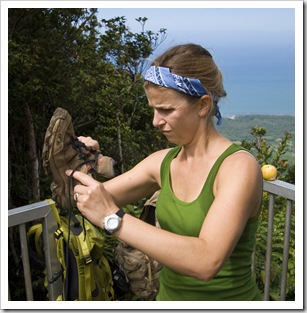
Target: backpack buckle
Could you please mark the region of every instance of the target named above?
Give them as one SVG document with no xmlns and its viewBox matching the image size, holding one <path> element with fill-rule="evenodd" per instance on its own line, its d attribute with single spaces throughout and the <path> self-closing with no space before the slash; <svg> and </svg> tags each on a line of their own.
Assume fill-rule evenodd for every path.
<svg viewBox="0 0 307 313">
<path fill-rule="evenodd" d="M 84 261 L 85 265 L 90 265 L 88 264 L 92 263 L 92 259 L 90 255 L 89 256 L 84 258 Z"/>
<path fill-rule="evenodd" d="M 55 239 L 59 239 L 62 235 L 63 237 L 63 231 L 60 227 L 60 229 L 56 230 L 54 234 Z"/>
</svg>

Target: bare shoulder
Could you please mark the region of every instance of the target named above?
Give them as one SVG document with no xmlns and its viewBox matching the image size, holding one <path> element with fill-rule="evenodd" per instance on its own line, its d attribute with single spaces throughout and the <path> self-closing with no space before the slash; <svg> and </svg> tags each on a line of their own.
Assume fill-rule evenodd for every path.
<svg viewBox="0 0 307 313">
<path fill-rule="evenodd" d="M 238 190 L 245 190 L 247 194 L 249 192 L 253 193 L 257 192 L 258 193 L 262 187 L 262 177 L 261 170 L 259 164 L 254 156 L 250 153 L 244 150 L 239 151 L 234 153 L 225 158 L 221 165 L 216 177 L 215 184 L 216 190 L 231 190 L 229 189 Z"/>
<path fill-rule="evenodd" d="M 155 152 L 151 154 L 144 159 L 129 171 L 126 174 L 130 176 L 130 180 L 132 180 L 138 178 L 142 180 L 144 181 L 142 182 L 148 181 L 156 183 L 160 186 L 160 170 L 161 164 L 166 155 L 170 149 L 164 149 Z"/>
<path fill-rule="evenodd" d="M 243 150 L 237 152 L 232 154 L 225 159 L 220 168 L 217 175 L 214 187 L 215 194 L 225 200 L 228 196 L 230 199 L 236 199 L 236 207 L 245 207 L 249 209 L 250 216 L 254 216 L 257 212 L 261 200 L 262 188 L 262 176 L 259 164 L 253 155 Z M 237 204 L 241 201 L 241 205 Z"/>
<path fill-rule="evenodd" d="M 247 151 L 243 150 L 240 150 L 228 156 L 224 161 L 221 166 L 221 171 L 226 171 L 231 172 L 236 171 L 234 172 L 240 171 L 239 173 L 245 172 L 248 174 L 253 172 L 255 173 L 259 172 L 260 174 L 260 168 L 259 164 L 256 159 L 252 154 Z"/>
<path fill-rule="evenodd" d="M 149 154 L 149 158 L 152 160 L 155 159 L 158 161 L 159 159 L 162 163 L 162 160 L 165 158 L 166 154 L 173 148 L 170 148 L 161 150 L 155 152 L 150 155 Z"/>
<path fill-rule="evenodd" d="M 155 176 L 159 176 L 161 164 L 166 155 L 171 149 L 170 147 L 169 149 L 165 149 L 157 151 L 151 154 L 135 166 L 135 169 L 141 169 L 142 171 L 149 172 L 153 172 L 151 173 Z"/>
</svg>

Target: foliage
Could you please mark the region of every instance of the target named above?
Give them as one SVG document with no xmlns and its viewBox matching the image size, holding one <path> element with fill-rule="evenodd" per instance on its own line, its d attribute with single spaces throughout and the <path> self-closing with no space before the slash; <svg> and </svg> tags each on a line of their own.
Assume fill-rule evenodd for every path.
<svg viewBox="0 0 307 313">
<path fill-rule="evenodd" d="M 270 283 L 270 291 L 269 293 L 271 300 L 279 300 L 283 257 L 285 223 L 286 209 L 286 200 L 279 197 L 275 197 L 275 201 L 274 224 L 272 242 L 271 272 Z M 267 243 L 268 225 L 268 209 L 267 211 L 268 203 L 268 195 L 264 194 L 264 202 L 260 219 L 260 223 L 257 234 L 256 253 L 256 279 L 260 290 L 264 291 L 265 275 L 265 259 L 267 250 L 266 241 Z M 291 224 L 290 235 L 289 252 L 286 293 L 286 300 L 295 300 L 295 242 L 294 219 L 294 205 L 293 203 L 292 208 Z"/>
<path fill-rule="evenodd" d="M 287 132 L 279 142 L 278 146 L 274 148 L 268 144 L 264 137 L 266 133 L 266 129 L 259 127 L 254 127 L 250 130 L 254 140 L 249 141 L 243 140 L 242 145 L 253 153 L 257 159 L 260 165 L 267 164 L 272 164 L 276 166 L 278 170 L 278 178 L 282 180 L 287 181 L 294 184 L 295 179 L 294 174 L 294 165 L 290 165 L 282 156 L 286 153 L 291 135 Z M 270 282 L 270 296 L 271 300 L 278 300 L 280 296 L 280 288 L 282 267 L 285 225 L 286 211 L 286 199 L 276 196 L 275 199 L 272 245 L 271 273 Z M 258 231 L 257 235 L 255 259 L 255 268 L 256 280 L 260 289 L 264 291 L 265 275 L 265 264 L 267 249 L 268 221 L 269 217 L 269 194 L 264 191 Z M 292 204 L 289 252 L 286 295 L 286 300 L 294 300 L 295 296 L 295 244 L 294 219 L 295 215 L 294 204 Z"/>
<path fill-rule="evenodd" d="M 32 168 L 32 158 L 39 163 L 39 173 L 41 193 L 40 197 L 45 198 L 47 189 L 44 183 L 46 178 L 41 172 L 41 154 L 44 138 L 44 134 L 54 109 L 58 106 L 62 106 L 70 111 L 75 111 L 82 116 L 81 112 L 77 108 L 82 108 L 82 97 L 79 93 L 79 102 L 74 101 L 70 95 L 75 94 L 76 87 L 72 78 L 80 77 L 80 63 L 84 62 L 84 46 L 92 46 L 92 36 L 83 36 L 87 29 L 96 25 L 95 10 L 79 9 L 9 9 L 9 32 L 8 36 L 9 54 L 8 62 L 9 72 L 9 88 L 8 92 L 9 104 L 8 112 L 9 136 L 9 156 L 11 168 L 11 189 L 9 194 L 11 206 L 19 206 L 37 200 L 33 198 L 34 191 L 30 182 L 34 180 Z M 81 92 L 88 92 L 88 87 L 84 85 Z M 34 154 L 29 155 L 30 147 L 34 147 Z M 79 85 L 84 82 L 80 78 Z M 33 132 L 29 131 L 33 128 Z"/>
<path fill-rule="evenodd" d="M 270 164 L 274 165 L 277 169 L 278 173 L 278 179 L 289 182 L 290 183 L 294 183 L 295 179 L 293 175 L 294 173 L 291 166 L 289 171 L 289 164 L 288 160 L 283 157 L 287 151 L 289 145 L 289 141 L 292 135 L 288 132 L 285 132 L 284 136 L 279 141 L 276 148 L 268 144 L 264 136 L 266 135 L 266 130 L 261 127 L 252 127 L 251 133 L 255 140 L 250 141 L 244 140 L 242 142 L 242 146 L 250 150 L 254 154 L 258 161 L 261 167 L 265 164 Z"/>
<path fill-rule="evenodd" d="M 100 56 L 109 64 L 114 65 L 113 79 L 108 81 L 108 87 L 101 91 L 101 97 L 107 105 L 110 113 L 111 119 L 106 120 L 104 115 L 100 113 L 98 124 L 94 132 L 97 136 L 96 138 L 102 142 L 107 141 L 111 143 L 103 148 L 107 149 L 112 146 L 110 153 L 117 161 L 121 173 L 130 168 L 154 150 L 157 143 L 155 137 L 155 131 L 150 127 L 151 123 L 152 115 L 143 90 L 143 79 L 141 74 L 148 65 L 146 59 L 159 45 L 166 38 L 166 29 L 160 29 L 158 33 L 144 30 L 145 24 L 148 18 L 140 18 L 136 19 L 142 28 L 141 33 L 134 33 L 125 25 L 126 20 L 123 16 L 108 20 L 102 19 L 105 30 L 100 36 L 98 47 Z M 112 133 L 107 129 L 112 128 Z M 117 143 L 112 145 L 112 142 Z"/>
<path fill-rule="evenodd" d="M 162 29 L 156 33 L 145 30 L 146 18 L 138 18 L 140 25 L 140 32 L 134 33 L 125 25 L 125 18 L 112 19 L 99 24 L 96 15 L 98 9 L 56 8 L 32 8 L 30 9 L 9 9 L 8 18 L 8 50 L 9 88 L 8 92 L 9 160 L 9 209 L 50 197 L 50 180 L 42 170 L 42 151 L 45 133 L 54 110 L 58 107 L 68 110 L 72 118 L 76 135 L 91 136 L 99 141 L 104 155 L 110 155 L 117 161 L 121 171 L 128 169 L 147 155 L 162 146 L 167 141 L 161 139 L 151 125 L 151 111 L 147 103 L 142 86 L 141 71 L 147 66 L 146 59 L 164 39 L 167 31 Z M 19 273 L 22 269 L 17 245 L 12 244 L 9 253 L 16 256 L 10 264 L 10 273 Z M 17 280 L 16 286 L 11 287 L 12 296 L 19 298 L 18 277 L 12 277 L 11 283 Z M 118 35 L 120 39 L 114 40 Z M 14 242 L 19 240 L 14 237 Z"/>
<path fill-rule="evenodd" d="M 54 111 L 59 106 L 68 110 L 72 118 L 76 135 L 91 136 L 99 141 L 104 155 L 110 155 L 116 160 L 121 172 L 127 170 L 147 155 L 165 144 L 166 140 L 158 136 L 151 124 L 152 113 L 147 103 L 142 86 L 141 72 L 147 65 L 145 58 L 151 54 L 166 37 L 166 30 L 162 29 L 155 33 L 145 29 L 146 18 L 138 18 L 141 31 L 133 34 L 126 25 L 123 17 L 97 22 L 96 9 L 9 9 L 9 114 L 8 118 L 9 128 L 9 199 L 10 207 L 16 207 L 50 197 L 50 181 L 43 172 L 41 156 L 45 132 Z M 37 175 L 39 182 L 39 190 L 34 191 L 36 185 L 29 183 L 35 180 Z M 38 166 L 36 171 L 32 164 L 33 159 Z"/>
</svg>

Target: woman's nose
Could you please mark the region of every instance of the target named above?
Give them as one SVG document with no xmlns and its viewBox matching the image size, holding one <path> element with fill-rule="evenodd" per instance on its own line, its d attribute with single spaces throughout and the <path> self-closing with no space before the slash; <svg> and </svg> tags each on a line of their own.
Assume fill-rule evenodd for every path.
<svg viewBox="0 0 307 313">
<path fill-rule="evenodd" d="M 164 121 L 161 117 L 161 116 L 158 111 L 158 110 L 155 109 L 154 112 L 153 118 L 153 122 L 152 122 L 154 127 L 158 127 L 162 125 L 164 122 Z"/>
</svg>

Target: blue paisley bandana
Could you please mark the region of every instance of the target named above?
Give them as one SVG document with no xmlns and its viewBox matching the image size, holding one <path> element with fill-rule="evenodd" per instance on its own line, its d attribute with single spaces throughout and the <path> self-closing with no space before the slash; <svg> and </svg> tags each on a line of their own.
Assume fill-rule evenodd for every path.
<svg viewBox="0 0 307 313">
<path fill-rule="evenodd" d="M 196 97 L 200 97 L 209 94 L 198 79 L 189 78 L 170 73 L 170 69 L 165 67 L 151 66 L 148 70 L 145 75 L 145 79 L 153 83 L 167 88 L 171 88 L 189 95 Z"/>
<path fill-rule="evenodd" d="M 154 84 L 168 88 L 171 88 L 178 91 L 194 97 L 200 97 L 208 94 L 207 90 L 204 87 L 199 79 L 189 78 L 171 73 L 169 68 L 156 66 L 151 66 L 145 74 L 144 79 Z M 214 103 L 215 103 L 216 114 L 215 115 L 218 120 L 217 125 L 221 125 L 222 119 L 217 103 L 218 99 L 216 95 L 212 93 Z"/>
</svg>

